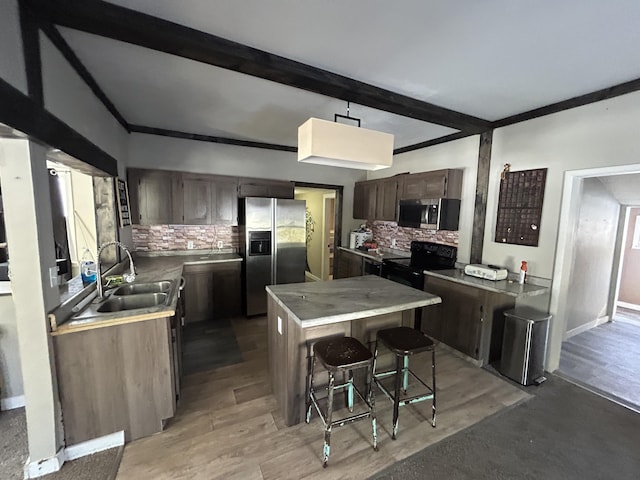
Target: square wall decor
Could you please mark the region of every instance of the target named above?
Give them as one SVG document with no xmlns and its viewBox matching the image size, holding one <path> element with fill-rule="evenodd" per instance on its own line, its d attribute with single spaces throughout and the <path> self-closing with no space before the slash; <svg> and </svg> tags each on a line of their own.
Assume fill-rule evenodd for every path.
<svg viewBox="0 0 640 480">
<path fill-rule="evenodd" d="M 547 170 L 543 169 L 527 170 L 515 172 L 504 172 L 500 185 L 495 236 L 495 241 L 499 243 L 506 243 L 530 246 L 538 246 L 539 233 Z"/>
</svg>

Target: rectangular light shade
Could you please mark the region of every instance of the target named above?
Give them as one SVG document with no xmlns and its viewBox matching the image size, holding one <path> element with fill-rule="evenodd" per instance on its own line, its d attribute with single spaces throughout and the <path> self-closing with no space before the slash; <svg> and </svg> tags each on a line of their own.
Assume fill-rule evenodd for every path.
<svg viewBox="0 0 640 480">
<path fill-rule="evenodd" d="M 394 136 L 386 133 L 314 118 L 310 118 L 298 128 L 298 161 L 301 162 L 356 169 L 371 170 L 378 170 L 392 166 Z"/>
</svg>

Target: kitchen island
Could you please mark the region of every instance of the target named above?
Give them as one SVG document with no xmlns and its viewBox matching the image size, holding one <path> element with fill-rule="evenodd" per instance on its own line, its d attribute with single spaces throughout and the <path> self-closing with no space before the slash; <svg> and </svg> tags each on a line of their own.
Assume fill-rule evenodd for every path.
<svg viewBox="0 0 640 480">
<path fill-rule="evenodd" d="M 305 408 L 306 371 L 314 342 L 322 338 L 334 336 L 353 336 L 367 346 L 372 346 L 377 330 L 402 325 L 413 326 L 414 309 L 441 303 L 440 297 L 372 275 L 329 281 L 266 286 L 268 297 L 268 342 L 269 374 L 271 385 L 287 425 L 293 425 L 303 421 Z"/>
</svg>

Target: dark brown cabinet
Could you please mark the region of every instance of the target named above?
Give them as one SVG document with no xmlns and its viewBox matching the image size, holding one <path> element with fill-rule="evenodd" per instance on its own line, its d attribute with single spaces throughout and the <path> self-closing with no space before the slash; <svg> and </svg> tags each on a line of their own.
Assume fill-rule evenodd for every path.
<svg viewBox="0 0 640 480">
<path fill-rule="evenodd" d="M 128 169 L 128 184 L 132 222 L 146 225 L 159 224 L 169 224 L 182 223 L 183 208 L 181 183 L 179 175 L 175 172 L 156 170 Z"/>
<path fill-rule="evenodd" d="M 456 169 L 447 169 L 441 170 L 405 175 L 402 189 L 399 199 L 415 199 L 460 198 L 462 187 L 462 170 Z"/>
<path fill-rule="evenodd" d="M 442 304 L 424 308 L 422 314 L 422 331 L 431 337 L 447 345 L 484 364 L 498 359 L 500 355 L 504 320 L 503 312 L 515 306 L 515 298 L 510 296 L 438 278 L 426 276 L 424 290 L 442 297 Z"/>
<path fill-rule="evenodd" d="M 351 253 L 341 249 L 336 249 L 337 259 L 336 267 L 334 270 L 334 278 L 346 278 L 360 276 L 364 275 L 363 266 L 364 266 L 363 257 L 359 255 Z"/>
<path fill-rule="evenodd" d="M 230 318 L 239 315 L 241 310 L 240 285 L 241 266 L 240 262 L 221 262 L 195 265 L 185 265 L 183 272 L 185 280 L 185 287 L 183 293 L 185 297 L 185 322 L 190 323 L 202 321 L 213 321 Z"/>
<path fill-rule="evenodd" d="M 280 198 L 289 199 L 294 199 L 294 182 L 287 181 L 254 179 L 248 178 L 240 178 L 239 183 L 238 194 L 239 198 L 254 197 Z"/>
<path fill-rule="evenodd" d="M 398 208 L 399 192 L 402 190 L 403 186 L 404 175 L 377 180 L 376 209 L 375 220 L 392 221 L 397 221 L 398 217 Z"/>
<path fill-rule="evenodd" d="M 184 223 L 189 225 L 194 224 L 226 224 L 237 225 L 237 180 L 232 177 L 227 177 L 204 175 L 182 174 L 184 213 Z"/>
<path fill-rule="evenodd" d="M 353 217 L 357 219 L 363 219 L 374 220 L 376 215 L 376 207 L 378 182 L 374 180 L 354 183 Z"/>
</svg>

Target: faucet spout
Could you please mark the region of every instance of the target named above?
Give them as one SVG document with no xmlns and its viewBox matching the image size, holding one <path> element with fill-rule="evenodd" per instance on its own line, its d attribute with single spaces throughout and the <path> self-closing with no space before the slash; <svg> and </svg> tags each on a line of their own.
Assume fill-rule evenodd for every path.
<svg viewBox="0 0 640 480">
<path fill-rule="evenodd" d="M 105 248 L 109 246 L 114 245 L 120 248 L 125 251 L 128 257 L 129 261 L 130 273 L 124 275 L 125 282 L 132 283 L 135 279 L 135 272 L 133 260 L 129 250 L 124 244 L 118 241 L 110 241 L 100 246 L 97 253 L 97 283 L 98 299 L 103 299 L 103 291 L 104 287 L 102 281 L 101 265 L 100 260 L 101 254 Z"/>
</svg>

